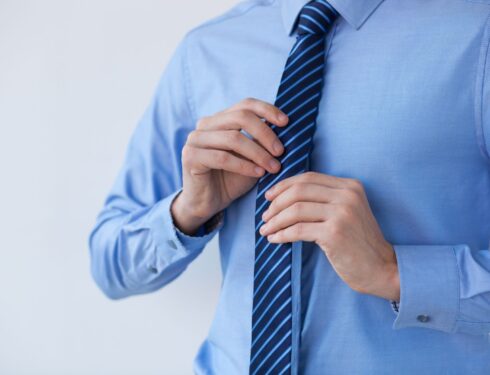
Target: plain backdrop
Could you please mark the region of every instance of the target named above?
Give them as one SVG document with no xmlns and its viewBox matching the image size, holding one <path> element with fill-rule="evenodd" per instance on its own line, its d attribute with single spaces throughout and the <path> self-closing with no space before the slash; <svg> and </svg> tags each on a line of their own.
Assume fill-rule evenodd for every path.
<svg viewBox="0 0 490 375">
<path fill-rule="evenodd" d="M 130 135 L 149 101 L 167 61 L 187 30 L 228 9 L 236 2 L 232 0 L 132 0 L 0 0 L 0 268 L 0 374 L 139 374 L 192 374 L 192 360 L 210 325 L 219 291 L 220 279 L 216 237 L 184 274 L 170 285 L 155 293 L 111 302 L 97 288 L 90 275 L 87 239 L 97 214 L 121 164 Z"/>
</svg>

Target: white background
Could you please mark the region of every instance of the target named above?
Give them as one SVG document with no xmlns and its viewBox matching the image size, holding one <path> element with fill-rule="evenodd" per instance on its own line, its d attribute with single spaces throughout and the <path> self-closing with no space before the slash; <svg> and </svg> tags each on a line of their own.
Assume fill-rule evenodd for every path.
<svg viewBox="0 0 490 375">
<path fill-rule="evenodd" d="M 89 270 L 88 233 L 122 162 L 125 149 L 131 133 L 149 101 L 161 73 L 179 41 L 189 29 L 231 7 L 234 0 L 132 0 L 29 0 L 0 0 L 0 257 L 0 374 L 192 374 L 192 360 L 209 327 L 217 299 L 220 281 L 216 237 L 205 251 L 178 280 L 158 292 L 115 302 L 105 298 L 92 281 Z"/>
</svg>

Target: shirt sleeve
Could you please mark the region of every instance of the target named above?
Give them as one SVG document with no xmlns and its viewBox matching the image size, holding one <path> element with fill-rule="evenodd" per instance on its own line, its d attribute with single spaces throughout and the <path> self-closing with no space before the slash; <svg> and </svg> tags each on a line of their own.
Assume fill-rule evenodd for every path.
<svg viewBox="0 0 490 375">
<path fill-rule="evenodd" d="M 391 301 L 392 308 L 396 316 L 393 326 L 396 330 L 407 327 L 423 327 L 451 333 L 463 333 L 479 335 L 486 335 L 490 340 L 490 249 L 476 249 L 464 244 L 424 246 L 400 244 L 394 246 L 400 273 L 400 302 Z M 490 101 L 490 18 L 483 29 L 479 60 L 477 65 L 475 105 L 476 133 L 479 147 L 484 160 L 490 164 Z"/>
<path fill-rule="evenodd" d="M 395 245 L 394 247 L 398 263 L 400 278 L 400 302 L 391 301 L 393 310 L 396 315 L 393 328 L 398 329 L 409 327 L 422 327 L 450 333 L 463 333 L 479 335 L 490 335 L 490 253 L 489 249 L 477 250 L 471 249 L 467 244 L 447 245 Z"/>
<path fill-rule="evenodd" d="M 97 284 L 108 297 L 115 299 L 153 291 L 162 287 L 180 275 L 199 254 L 223 224 L 223 212 L 211 229 L 207 222 L 195 236 L 188 236 L 177 229 L 172 220 L 170 205 L 182 188 L 182 178 L 181 151 L 188 134 L 194 127 L 195 121 L 188 98 L 189 84 L 187 77 L 186 37 L 179 44 L 163 73 L 150 103 L 135 129 L 128 145 L 124 162 L 99 214 L 89 239 L 92 275 Z"/>
</svg>

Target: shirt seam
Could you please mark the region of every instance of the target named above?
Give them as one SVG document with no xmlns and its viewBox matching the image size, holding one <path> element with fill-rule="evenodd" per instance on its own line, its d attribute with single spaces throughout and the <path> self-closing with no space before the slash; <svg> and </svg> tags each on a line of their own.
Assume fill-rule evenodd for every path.
<svg viewBox="0 0 490 375">
<path fill-rule="evenodd" d="M 461 306 L 461 294 L 460 290 L 461 284 L 461 272 L 460 268 L 458 264 L 456 250 L 454 246 L 451 246 L 452 251 L 454 256 L 455 265 L 457 277 L 457 302 L 456 300 L 457 306 L 456 315 L 454 319 L 454 322 L 451 329 L 451 332 L 455 332 L 457 325 L 458 321 L 457 317 L 460 316 Z"/>
<path fill-rule="evenodd" d="M 457 322 L 468 324 L 490 324 L 490 321 L 468 321 L 466 320 L 458 319 Z"/>
<path fill-rule="evenodd" d="M 476 85 L 475 102 L 475 125 L 477 141 L 481 150 L 485 160 L 490 163 L 490 151 L 488 150 L 484 128 L 483 108 L 485 83 L 488 69 L 488 56 L 490 49 L 490 14 L 489 12 L 483 30 L 482 40 L 480 50 L 480 54 L 477 69 L 475 87 Z"/>
</svg>

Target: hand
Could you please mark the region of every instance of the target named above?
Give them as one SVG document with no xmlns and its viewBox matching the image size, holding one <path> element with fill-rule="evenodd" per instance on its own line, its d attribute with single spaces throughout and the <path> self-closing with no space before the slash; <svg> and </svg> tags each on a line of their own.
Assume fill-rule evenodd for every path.
<svg viewBox="0 0 490 375">
<path fill-rule="evenodd" d="M 277 173 L 280 169 L 280 162 L 275 158 L 283 153 L 284 147 L 272 129 L 262 119 L 283 128 L 288 122 L 288 117 L 275 106 L 259 100 L 250 98 L 242 101 L 228 109 L 211 116 L 202 118 L 198 121 L 196 129 L 189 134 L 182 151 L 183 175 L 183 189 L 173 202 L 171 210 L 175 224 L 185 233 L 192 234 L 205 222 L 216 213 L 227 207 L 230 203 L 248 191 L 265 172 Z M 252 140 L 240 131 L 245 130 L 252 138 Z"/>
<path fill-rule="evenodd" d="M 274 243 L 284 243 L 298 241 L 306 241 L 315 242 L 323 251 L 339 276 L 354 290 L 392 300 L 399 301 L 400 288 L 396 257 L 392 246 L 385 239 L 371 210 L 361 183 L 355 179 L 342 178 L 314 172 L 308 172 L 282 180 L 267 191 L 265 197 L 272 202 L 269 207 L 262 215 L 265 224 L 260 227 L 260 233 L 267 236 L 268 241 Z"/>
</svg>

